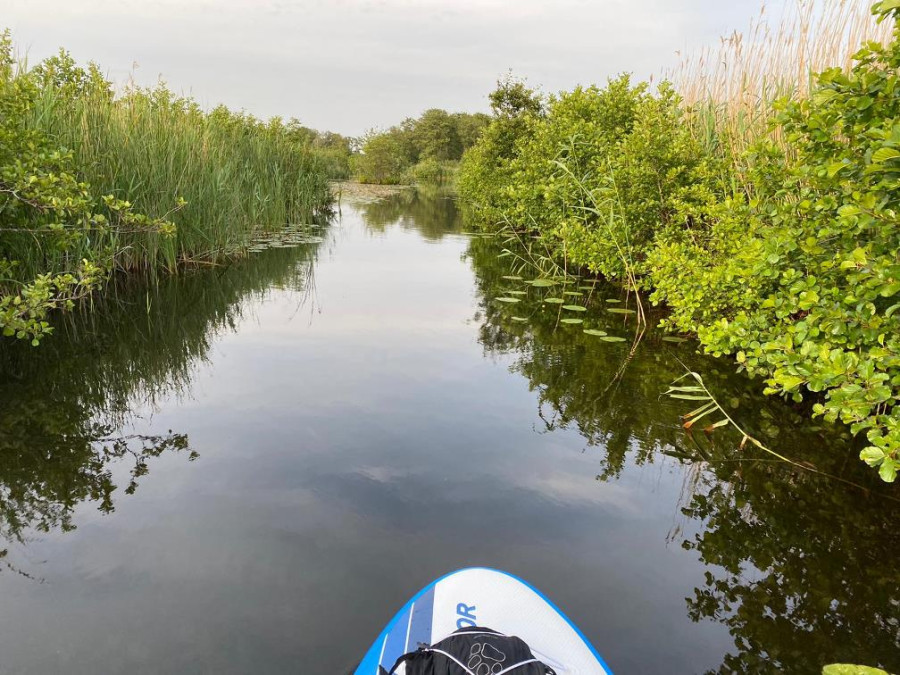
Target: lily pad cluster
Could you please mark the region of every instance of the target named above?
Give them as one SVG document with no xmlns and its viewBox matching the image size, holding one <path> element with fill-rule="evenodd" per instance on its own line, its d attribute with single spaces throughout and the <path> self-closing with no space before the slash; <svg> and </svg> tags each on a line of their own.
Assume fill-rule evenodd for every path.
<svg viewBox="0 0 900 675">
<path fill-rule="evenodd" d="M 273 248 L 286 248 L 312 244 L 321 244 L 325 239 L 319 233 L 321 226 L 314 224 L 294 224 L 278 232 L 264 233 L 255 236 L 247 245 L 246 250 L 251 253 L 256 253 Z"/>
<path fill-rule="evenodd" d="M 597 316 L 603 311 L 626 316 L 635 314 L 635 310 L 623 307 L 613 306 L 605 307 L 592 305 L 593 294 L 599 290 L 597 284 L 580 283 L 580 279 L 571 276 L 559 277 L 540 277 L 528 279 L 518 274 L 507 274 L 500 277 L 503 287 L 499 295 L 494 298 L 495 302 L 505 306 L 514 305 L 520 307 L 530 299 L 537 304 L 538 312 L 554 311 L 558 325 L 570 328 L 580 327 L 585 335 L 598 338 L 598 341 L 613 343 L 628 341 L 626 337 L 608 334 L 605 330 L 589 327 L 593 311 Z M 512 322 L 524 324 L 533 321 L 534 317 L 524 316 L 520 313 L 509 317 Z M 610 305 L 618 305 L 623 301 L 618 298 L 595 298 Z M 682 341 L 681 337 L 671 341 Z"/>
</svg>

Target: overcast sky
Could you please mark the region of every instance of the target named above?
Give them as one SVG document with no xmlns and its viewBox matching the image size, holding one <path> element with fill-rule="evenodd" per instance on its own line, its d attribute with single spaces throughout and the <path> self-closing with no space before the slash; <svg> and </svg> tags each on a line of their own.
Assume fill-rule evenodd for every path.
<svg viewBox="0 0 900 675">
<path fill-rule="evenodd" d="M 17 47 L 35 61 L 64 46 L 80 61 L 96 60 L 114 81 L 125 81 L 132 73 L 141 84 L 149 84 L 161 76 L 178 91 L 192 94 L 205 106 L 221 103 L 262 116 L 297 117 L 309 126 L 356 135 L 372 127 L 385 127 L 432 107 L 466 111 L 487 110 L 486 94 L 508 69 L 549 93 L 597 81 L 626 70 L 644 78 L 676 63 L 676 51 L 716 43 L 721 34 L 746 27 L 759 10 L 760 0 L 0 0 L 0 27 L 11 27 Z M 782 2 L 769 3 L 769 13 Z"/>
</svg>

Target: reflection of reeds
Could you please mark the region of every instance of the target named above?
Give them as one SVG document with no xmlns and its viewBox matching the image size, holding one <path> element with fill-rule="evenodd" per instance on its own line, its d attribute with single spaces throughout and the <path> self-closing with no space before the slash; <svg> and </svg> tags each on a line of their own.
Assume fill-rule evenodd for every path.
<svg viewBox="0 0 900 675">
<path fill-rule="evenodd" d="M 835 66 L 848 71 L 857 50 L 867 41 L 886 41 L 890 36 L 892 22 L 878 23 L 871 12 L 872 0 L 790 0 L 776 26 L 769 22 L 764 5 L 745 33 L 736 32 L 722 38 L 719 45 L 682 57 L 681 63 L 666 75 L 675 85 L 690 110 L 698 133 L 712 144 L 716 138 L 734 152 L 739 152 L 765 134 L 774 116 L 773 102 L 784 96 L 807 97 L 814 83 L 813 74 Z"/>
</svg>

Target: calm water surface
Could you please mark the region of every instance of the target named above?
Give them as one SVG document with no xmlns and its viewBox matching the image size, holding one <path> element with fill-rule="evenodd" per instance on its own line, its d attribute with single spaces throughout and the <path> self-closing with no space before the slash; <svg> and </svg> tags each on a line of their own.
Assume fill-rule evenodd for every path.
<svg viewBox="0 0 900 675">
<path fill-rule="evenodd" d="M 567 611 L 618 673 L 815 672 L 827 661 L 856 661 L 900 670 L 899 532 L 890 495 L 854 458 L 855 449 L 839 430 L 813 427 L 803 412 L 756 395 L 761 386 L 650 331 L 633 351 L 631 316 L 605 311 L 628 303 L 617 289 L 600 287 L 569 300 L 588 307 L 584 324 L 630 340 L 607 344 L 557 320 L 568 313 L 541 300 L 563 289 L 535 289 L 503 277 L 517 274 L 497 239 L 467 235 L 452 199 L 407 195 L 373 203 L 346 203 L 320 245 L 267 250 L 229 268 L 182 275 L 153 288 L 123 288 L 91 313 L 73 316 L 39 351 L 6 347 L 0 377 L 0 673 L 347 673 L 394 611 L 423 584 L 455 568 L 479 564 L 503 568 L 534 582 Z M 772 446 L 866 490 L 741 452 L 729 430 L 686 435 L 678 420 L 690 404 L 659 397 L 668 384 L 685 371 L 681 361 L 700 370 L 737 417 Z M 525 289 L 519 304 L 496 301 Z"/>
</svg>

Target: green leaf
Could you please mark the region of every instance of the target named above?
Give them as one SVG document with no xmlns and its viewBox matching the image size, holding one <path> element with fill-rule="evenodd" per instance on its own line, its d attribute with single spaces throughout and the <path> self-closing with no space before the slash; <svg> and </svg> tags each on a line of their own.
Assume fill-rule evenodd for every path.
<svg viewBox="0 0 900 675">
<path fill-rule="evenodd" d="M 598 338 L 601 340 L 607 342 L 627 342 L 626 338 L 615 336 L 605 336 Z"/>
<path fill-rule="evenodd" d="M 890 483 L 895 481 L 897 474 L 897 464 L 891 459 L 886 459 L 881 465 L 879 471 L 879 475 L 883 481 Z"/>
<path fill-rule="evenodd" d="M 881 449 L 871 446 L 862 450 L 859 455 L 860 459 L 870 466 L 874 467 L 882 463 L 885 458 L 884 452 Z"/>
<path fill-rule="evenodd" d="M 604 331 L 596 329 L 585 329 L 583 332 L 588 335 L 600 337 L 604 337 L 608 334 Z"/>
<path fill-rule="evenodd" d="M 521 298 L 504 296 L 505 297 L 500 297 L 496 298 L 497 302 L 509 303 L 509 304 L 521 302 Z"/>
<path fill-rule="evenodd" d="M 522 323 L 523 322 L 527 322 L 528 320 L 526 317 L 514 316 L 510 318 L 513 321 Z"/>
<path fill-rule="evenodd" d="M 881 297 L 890 297 L 900 292 L 900 282 L 894 282 L 883 287 L 880 291 Z"/>
<path fill-rule="evenodd" d="M 623 308 L 613 307 L 606 310 L 611 313 L 624 314 L 636 314 L 635 310 Z"/>
<path fill-rule="evenodd" d="M 562 298 L 554 297 L 544 298 L 544 303 L 555 304 L 562 304 L 566 301 Z"/>
<path fill-rule="evenodd" d="M 580 312 L 585 312 L 586 308 L 582 306 L 576 305 L 563 305 L 563 309 L 564 309 L 571 311 Z"/>
<path fill-rule="evenodd" d="M 872 163 L 883 163 L 893 159 L 900 158 L 900 150 L 892 148 L 883 147 L 873 153 L 872 158 Z"/>
<path fill-rule="evenodd" d="M 889 675 L 884 671 L 877 668 L 848 664 L 831 664 L 823 667 L 822 671 L 822 675 Z M 900 0 L 895 1 L 900 5 Z"/>
<path fill-rule="evenodd" d="M 827 170 L 828 177 L 833 177 L 839 172 L 843 169 L 848 167 L 849 165 L 843 162 L 836 162 L 828 165 Z"/>
<path fill-rule="evenodd" d="M 556 285 L 556 281 L 549 279 L 536 279 L 529 282 L 532 286 L 537 287 L 550 287 Z"/>
<path fill-rule="evenodd" d="M 794 389 L 798 387 L 806 381 L 804 378 L 791 375 L 782 375 L 776 377 L 776 382 L 786 391 Z"/>
</svg>

